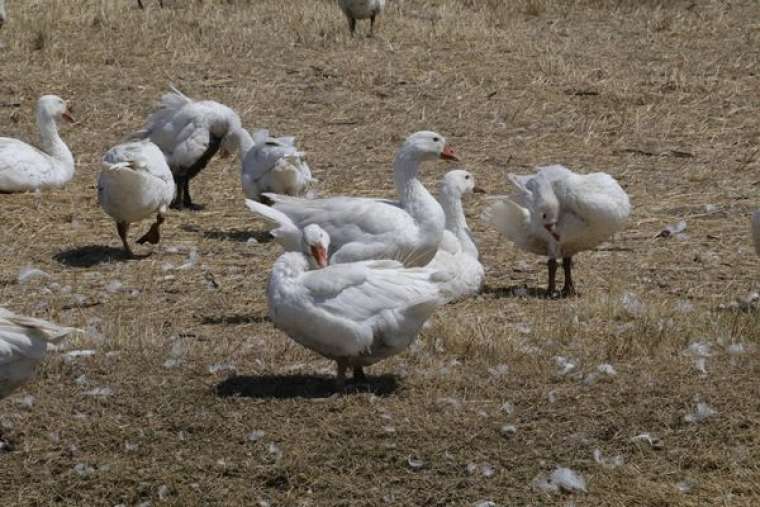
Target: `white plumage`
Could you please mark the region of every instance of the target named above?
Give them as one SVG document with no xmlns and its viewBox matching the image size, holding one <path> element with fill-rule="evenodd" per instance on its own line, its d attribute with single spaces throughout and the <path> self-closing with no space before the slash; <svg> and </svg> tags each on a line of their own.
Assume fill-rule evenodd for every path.
<svg viewBox="0 0 760 507">
<path fill-rule="evenodd" d="M 171 172 L 161 151 L 155 144 L 148 140 L 141 140 L 120 144 L 110 149 L 104 156 L 102 169 L 98 179 L 98 202 L 105 212 L 116 221 L 118 233 L 128 254 L 132 254 L 127 239 L 127 232 L 130 224 L 144 220 L 156 213 L 158 218 L 149 231 L 137 243 L 158 243 L 160 236 L 159 228 L 164 219 L 168 208 L 175 196 L 175 187 Z"/>
<path fill-rule="evenodd" d="M 269 315 L 273 323 L 300 344 L 338 363 L 338 386 L 343 384 L 346 367 L 354 367 L 354 379 L 363 379 L 362 368 L 402 351 L 408 347 L 437 306 L 444 303 L 437 287 L 441 277 L 446 276 L 428 268 L 405 268 L 399 262 L 384 260 L 331 265 L 321 269 L 309 270 L 314 266 L 325 266 L 330 236 L 317 226 L 311 225 L 303 230 L 302 252 L 286 252 L 274 264 L 268 288 Z"/>
<path fill-rule="evenodd" d="M 37 124 L 39 132 L 39 149 L 14 138 L 0 138 L 0 192 L 21 192 L 60 187 L 72 179 L 75 169 L 73 154 L 59 136 L 56 122 L 62 118 L 73 122 L 67 103 L 58 96 L 46 95 L 39 98 L 37 105 Z"/>
<path fill-rule="evenodd" d="M 33 375 L 36 365 L 43 360 L 46 354 L 48 342 L 57 342 L 78 329 L 64 327 L 42 320 L 18 315 L 0 306 L 0 399 L 4 398 L 21 385 L 29 381 Z"/>
<path fill-rule="evenodd" d="M 295 138 L 291 137 L 272 138 L 267 129 L 262 129 L 255 132 L 253 138 L 254 146 L 249 149 L 242 161 L 241 181 L 244 194 L 248 199 L 261 200 L 262 192 L 269 192 L 294 196 L 302 196 L 316 180 L 313 179 L 310 169 L 304 158 L 304 153 L 298 150 L 295 145 Z"/>
<path fill-rule="evenodd" d="M 267 193 L 262 194 L 274 202 L 273 207 L 286 216 L 301 230 L 310 224 L 319 224 L 331 237 L 330 259 L 332 264 L 377 259 L 392 259 L 400 261 L 407 267 L 424 266 L 434 257 L 442 238 L 445 222 L 444 212 L 438 202 L 417 178 L 419 166 L 423 161 L 441 159 L 456 159 L 454 152 L 447 144 L 445 138 L 433 132 L 424 131 L 413 134 L 402 144 L 394 163 L 394 177 L 400 200 L 396 201 L 369 198 L 337 197 L 321 199 L 306 199 Z"/>
<path fill-rule="evenodd" d="M 232 153 L 242 148 L 241 139 L 249 134 L 241 128 L 240 118 L 231 108 L 214 101 L 196 101 L 186 96 L 172 87 L 172 91 L 162 96 L 158 109 L 150 115 L 143 129 L 133 135 L 134 139 L 149 139 L 157 145 L 164 154 L 174 177 L 177 189 L 174 207 L 198 208 L 193 204 L 189 192 L 189 181 L 205 168 L 209 161 L 220 149 L 226 153 Z"/>
<path fill-rule="evenodd" d="M 565 275 L 565 284 L 561 294 L 567 296 L 575 293 L 571 275 L 571 258 L 579 252 L 592 249 L 623 228 L 631 210 L 629 198 L 613 177 L 605 173 L 577 174 L 560 165 L 538 167 L 536 174 L 523 176 L 510 174 L 508 178 L 516 189 L 512 197 L 498 197 L 483 214 L 483 219 L 492 225 L 520 248 L 536 254 L 549 256 L 549 294 L 555 291 L 556 258 L 562 258 Z"/>
<path fill-rule="evenodd" d="M 446 228 L 438 251 L 428 267 L 444 272 L 449 275 L 449 279 L 441 285 L 441 290 L 449 300 L 456 300 L 479 293 L 482 289 L 484 278 L 484 269 L 479 260 L 479 253 L 465 218 L 462 203 L 462 196 L 474 192 L 483 192 L 475 184 L 474 178 L 469 172 L 462 170 L 453 170 L 446 174 L 441 183 L 438 199 L 444 211 L 446 218 Z"/>
<path fill-rule="evenodd" d="M 374 34 L 375 17 L 382 13 L 385 6 L 385 0 L 338 0 L 339 6 L 347 18 L 352 36 L 355 31 L 357 19 L 370 19 L 370 34 Z"/>
</svg>

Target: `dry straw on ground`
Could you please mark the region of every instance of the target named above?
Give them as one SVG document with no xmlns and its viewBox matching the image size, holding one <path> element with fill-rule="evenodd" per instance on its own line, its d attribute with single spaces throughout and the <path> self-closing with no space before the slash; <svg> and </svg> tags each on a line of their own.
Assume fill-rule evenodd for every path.
<svg viewBox="0 0 760 507">
<path fill-rule="evenodd" d="M 332 1 L 166 0 L 166 8 L 124 0 L 8 0 L 9 22 L 0 32 L 0 134 L 34 139 L 33 108 L 37 95 L 54 92 L 72 101 L 80 123 L 62 130 L 78 160 L 76 178 L 60 192 L 0 196 L 0 302 L 13 309 L 91 330 L 71 348 L 97 350 L 93 357 L 73 359 L 52 353 L 34 383 L 0 405 L 0 429 L 18 448 L 0 456 L 0 505 L 176 504 L 181 505 L 470 505 L 489 499 L 501 505 L 567 503 L 567 494 L 540 492 L 533 479 L 563 465 L 584 475 L 587 492 L 573 496 L 578 505 L 756 505 L 760 500 L 757 314 L 718 309 L 756 286 L 758 263 L 748 237 L 749 212 L 757 205 L 760 6 L 752 0 L 724 2 L 390 0 L 375 39 L 350 38 L 341 13 Z M 543 261 L 514 250 L 477 220 L 482 201 L 466 203 L 487 271 L 488 290 L 480 297 L 440 309 L 413 349 L 370 369 L 376 392 L 328 398 L 333 366 L 290 342 L 266 320 L 265 282 L 279 248 L 263 241 L 263 227 L 244 208 L 236 161 L 215 160 L 193 185 L 207 212 L 170 214 L 162 245 L 148 259 L 123 261 L 112 222 L 97 208 L 94 184 L 103 151 L 140 125 L 170 82 L 195 97 L 214 98 L 239 110 L 245 124 L 299 137 L 324 194 L 392 195 L 390 163 L 402 137 L 428 127 L 447 135 L 480 184 L 493 193 L 505 192 L 504 171 L 525 171 L 534 164 L 560 162 L 581 170 L 607 170 L 622 182 L 636 206 L 629 227 L 609 245 L 577 257 L 578 299 L 546 302 L 519 288 L 545 285 Z M 664 226 L 684 218 L 688 237 L 654 239 Z M 717 413 L 697 424 L 684 419 L 703 401 Z M 51 275 L 18 284 L 18 271 L 31 264 Z M 425 169 L 424 180 L 433 185 L 450 166 L 438 164 Z M 593 458 L 596 448 L 605 457 L 623 456 L 624 464 L 602 466 Z M 683 352 L 694 342 L 711 343 L 710 356 Z M 199 260 L 186 270 L 168 269 L 183 264 L 195 247 Z M 646 431 L 658 438 L 655 446 L 631 438 Z M 603 362 L 614 366 L 615 376 L 596 370 Z M 84 395 L 104 386 L 111 396 Z M 33 395 L 31 409 L 15 401 Z"/>
</svg>

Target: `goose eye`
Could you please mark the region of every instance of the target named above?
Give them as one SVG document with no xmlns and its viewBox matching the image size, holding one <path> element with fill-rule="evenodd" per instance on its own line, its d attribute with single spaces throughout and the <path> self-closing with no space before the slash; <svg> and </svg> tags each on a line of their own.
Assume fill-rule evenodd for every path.
<svg viewBox="0 0 760 507">
<path fill-rule="evenodd" d="M 433 142 L 437 143 L 440 142 L 440 138 L 438 137 L 433 137 Z"/>
<path fill-rule="evenodd" d="M 547 214 L 545 213 L 542 214 L 542 219 L 546 220 L 545 219 L 547 218 Z"/>
<path fill-rule="evenodd" d="M 469 180 L 471 178 L 470 175 L 466 175 L 465 178 L 467 180 Z"/>
</svg>

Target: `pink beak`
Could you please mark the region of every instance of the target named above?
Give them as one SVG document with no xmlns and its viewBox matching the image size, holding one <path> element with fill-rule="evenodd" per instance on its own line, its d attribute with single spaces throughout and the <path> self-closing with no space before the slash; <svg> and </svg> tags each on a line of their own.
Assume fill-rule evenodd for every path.
<svg viewBox="0 0 760 507">
<path fill-rule="evenodd" d="M 319 268 L 323 268 L 328 265 L 327 256 L 327 252 L 325 248 L 321 245 L 311 246 L 311 253 L 317 264 Z"/>
<path fill-rule="evenodd" d="M 440 157 L 442 159 L 446 160 L 459 161 L 459 159 L 454 150 L 448 145 L 446 145 L 442 151 Z"/>
</svg>

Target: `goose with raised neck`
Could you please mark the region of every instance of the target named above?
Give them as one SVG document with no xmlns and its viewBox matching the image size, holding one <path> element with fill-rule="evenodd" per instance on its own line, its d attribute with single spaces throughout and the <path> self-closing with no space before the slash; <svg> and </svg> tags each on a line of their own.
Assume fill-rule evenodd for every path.
<svg viewBox="0 0 760 507">
<path fill-rule="evenodd" d="M 44 95 L 38 100 L 36 114 L 40 149 L 14 138 L 0 138 L 0 192 L 16 192 L 33 191 L 61 187 L 73 178 L 75 170 L 74 158 L 69 148 L 60 137 L 57 126 L 57 121 L 63 119 L 74 122 L 66 101 L 55 95 Z"/>
<path fill-rule="evenodd" d="M 407 267 L 424 266 L 434 257 L 441 241 L 445 224 L 444 212 L 436 199 L 431 195 L 418 178 L 418 171 L 421 163 L 438 159 L 457 160 L 456 155 L 443 136 L 434 132 L 424 131 L 410 135 L 402 145 L 394 162 L 394 179 L 399 197 L 398 201 L 382 199 L 351 197 L 336 197 L 320 199 L 306 199 L 267 193 L 262 194 L 272 201 L 274 209 L 288 217 L 299 230 L 310 224 L 319 224 L 331 237 L 330 264 L 376 259 L 392 259 L 400 261 Z M 265 217 L 268 221 L 273 221 L 271 217 Z"/>
</svg>

